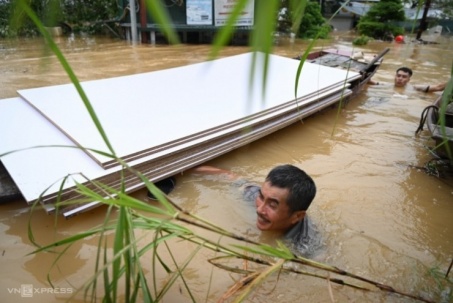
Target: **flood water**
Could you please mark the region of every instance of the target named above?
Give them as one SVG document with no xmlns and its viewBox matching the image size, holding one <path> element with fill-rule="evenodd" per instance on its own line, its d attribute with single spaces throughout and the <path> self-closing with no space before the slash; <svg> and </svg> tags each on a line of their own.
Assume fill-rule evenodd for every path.
<svg viewBox="0 0 453 303">
<path fill-rule="evenodd" d="M 369 86 L 340 112 L 332 109 L 318 114 L 214 160 L 207 164 L 230 170 L 252 181 L 261 182 L 272 167 L 279 164 L 290 163 L 300 167 L 314 178 L 319 191 L 308 212 L 317 225 L 322 235 L 323 248 L 314 259 L 415 295 L 419 295 L 437 302 L 453 302 L 453 284 L 443 279 L 453 256 L 453 182 L 428 175 L 421 169 L 432 157 L 426 147 L 433 145 L 426 130 L 415 136 L 421 113 L 437 96 L 436 92 L 427 94 L 378 86 Z M 176 47 L 164 45 L 131 45 L 126 42 L 104 38 L 62 37 L 57 42 L 80 81 L 98 79 L 151 71 L 205 61 L 210 49 L 205 45 L 185 45 Z M 54 262 L 55 253 L 28 254 L 36 248 L 30 242 L 27 229 L 30 209 L 24 200 L 0 205 L 0 250 L 1 254 L 0 291 L 1 302 L 39 302 L 66 301 L 67 294 L 34 293 L 32 300 L 14 291 L 26 285 L 45 290 L 49 287 L 46 277 Z M 219 177 L 195 175 L 189 171 L 177 176 L 177 187 L 169 196 L 184 208 L 232 232 L 263 242 L 272 242 L 272 235 L 260 233 L 255 226 L 255 214 L 252 207 L 244 204 L 226 179 Z M 45 51 L 40 39 L 0 41 L 0 99 L 17 97 L 16 90 L 68 83 L 68 78 L 55 57 Z M 271 277 L 248 298 L 249 302 L 332 302 L 330 290 L 335 302 L 416 302 L 399 296 L 376 292 L 368 293 L 328 283 L 324 280 L 287 273 Z M 438 44 L 421 45 L 413 43 L 399 44 L 375 41 L 356 50 L 378 52 L 386 47 L 391 48 L 375 78 L 379 82 L 392 81 L 396 68 L 405 65 L 414 69 L 412 83 L 425 84 L 442 82 L 448 79 L 452 65 L 453 40 L 443 37 Z M 206 260 L 216 255 L 203 249 L 185 271 L 187 278 L 197 302 L 216 302 L 240 276 L 213 268 Z M 73 246 L 51 271 L 55 287 L 74 290 L 90 278 L 93 272 L 97 240 L 90 239 Z M 37 243 L 47 244 L 57 237 L 73 235 L 102 223 L 106 209 L 101 207 L 65 221 L 37 210 L 32 217 L 32 226 Z M 276 46 L 274 53 L 289 57 L 298 56 L 308 46 L 304 41 L 284 42 Z M 182 281 L 178 280 L 163 302 L 191 302 Z M 320 42 L 318 46 L 346 47 L 351 45 L 351 35 L 337 33 L 332 40 Z M 182 263 L 195 246 L 187 243 L 176 243 L 175 255 Z M 249 51 L 245 46 L 228 46 L 221 53 L 222 57 Z M 146 192 L 142 190 L 132 195 L 146 201 Z M 83 302 L 83 294 L 79 294 L 72 301 Z"/>
</svg>

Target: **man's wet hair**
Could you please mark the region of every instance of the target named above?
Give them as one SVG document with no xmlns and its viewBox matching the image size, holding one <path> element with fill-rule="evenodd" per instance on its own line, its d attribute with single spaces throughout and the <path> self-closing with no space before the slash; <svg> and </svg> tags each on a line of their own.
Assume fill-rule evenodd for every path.
<svg viewBox="0 0 453 303">
<path fill-rule="evenodd" d="M 396 73 L 399 73 L 397 72 L 402 71 L 409 74 L 409 76 L 412 76 L 413 72 L 412 69 L 411 69 L 407 67 L 401 67 L 397 69 Z"/>
<path fill-rule="evenodd" d="M 291 213 L 302 210 L 305 211 L 308 209 L 316 194 L 316 186 L 312 178 L 301 169 L 292 165 L 287 164 L 278 166 L 272 169 L 267 176 L 266 179 L 271 185 L 289 190 L 287 201 L 288 206 Z"/>
</svg>

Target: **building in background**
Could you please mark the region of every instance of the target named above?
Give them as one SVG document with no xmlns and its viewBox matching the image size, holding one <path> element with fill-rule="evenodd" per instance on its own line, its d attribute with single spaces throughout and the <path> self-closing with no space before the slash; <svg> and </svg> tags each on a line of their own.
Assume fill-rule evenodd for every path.
<svg viewBox="0 0 453 303">
<path fill-rule="evenodd" d="M 172 23 L 173 29 L 178 33 L 181 41 L 185 43 L 196 42 L 207 42 L 211 41 L 213 34 L 219 30 L 219 28 L 225 25 L 233 9 L 236 4 L 236 0 L 163 0 Z M 145 0 L 135 1 L 136 21 L 135 27 L 137 30 L 140 41 L 145 43 L 149 42 L 154 43 L 160 39 L 165 39 L 160 30 L 160 26 L 156 20 L 148 13 Z M 232 40 L 240 40 L 247 36 L 253 27 L 255 14 L 255 0 L 250 0 L 241 13 L 235 24 L 236 30 Z M 132 39 L 133 19 L 129 13 L 123 20 L 121 26 L 124 30 L 128 40 Z M 126 10 L 130 7 L 129 1 L 122 1 L 123 8 Z"/>
<path fill-rule="evenodd" d="M 340 10 L 332 19 L 330 23 L 336 30 L 345 31 L 354 29 L 359 19 L 367 13 L 371 6 L 380 1 L 381 0 L 360 0 L 352 1 L 344 5 L 345 2 L 342 2 L 334 0 L 326 0 L 323 4 L 323 15 L 327 18 L 331 18 L 339 8 Z M 427 18 L 429 22 L 435 20 L 436 25 L 440 25 L 444 29 L 443 32 L 448 33 L 453 31 L 453 20 L 446 18 L 446 17 L 441 9 L 431 8 L 428 11 Z M 423 15 L 423 8 L 419 10 L 416 8 L 409 8 L 405 8 L 406 21 L 398 25 L 403 27 L 410 32 L 415 22 L 415 28 L 419 25 Z"/>
</svg>

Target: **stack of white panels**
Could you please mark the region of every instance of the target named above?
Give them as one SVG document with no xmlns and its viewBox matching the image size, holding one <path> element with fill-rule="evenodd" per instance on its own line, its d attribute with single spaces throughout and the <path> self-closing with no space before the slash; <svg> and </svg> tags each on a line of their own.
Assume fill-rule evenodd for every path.
<svg viewBox="0 0 453 303">
<path fill-rule="evenodd" d="M 348 83 L 360 78 L 360 74 L 314 64 L 305 63 L 301 73 L 297 95 L 295 95 L 295 78 L 300 61 L 270 54 L 266 83 L 264 88 L 262 82 L 264 71 L 260 63 L 262 53 L 248 53 L 227 58 L 161 71 L 94 81 L 83 82 L 82 86 L 90 101 L 118 157 L 152 181 L 156 181 L 193 167 L 260 138 L 328 106 L 349 95 Z M 0 153 L 40 145 L 54 145 L 79 146 L 108 152 L 107 147 L 88 114 L 79 95 L 72 84 L 18 91 L 22 98 L 0 100 L 0 128 L 1 140 Z M 122 181 L 128 192 L 141 188 L 145 184 L 133 173 L 123 169 L 113 158 L 87 150 L 72 148 L 53 147 L 32 149 L 6 155 L 1 159 L 27 201 L 31 203 L 39 199 L 51 210 L 56 200 L 65 201 L 80 198 L 75 189 L 75 182 L 81 182 L 91 187 L 87 180 L 96 180 L 119 190 Z M 69 215 L 95 205 L 94 201 L 90 204 L 65 209 L 65 214 Z M 252 82 L 250 76 L 254 54 L 258 60 Z M 72 175 L 62 185 L 61 180 L 68 175 Z"/>
</svg>

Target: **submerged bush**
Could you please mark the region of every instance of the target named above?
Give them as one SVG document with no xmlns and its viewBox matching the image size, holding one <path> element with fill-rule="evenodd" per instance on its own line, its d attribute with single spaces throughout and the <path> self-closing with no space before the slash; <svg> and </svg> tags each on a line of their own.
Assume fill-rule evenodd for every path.
<svg viewBox="0 0 453 303">
<path fill-rule="evenodd" d="M 364 35 L 360 35 L 362 36 L 355 38 L 352 42 L 353 45 L 365 45 L 369 42 L 370 38 L 370 37 Z"/>
</svg>

